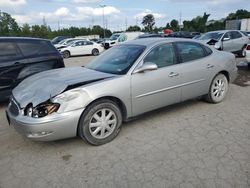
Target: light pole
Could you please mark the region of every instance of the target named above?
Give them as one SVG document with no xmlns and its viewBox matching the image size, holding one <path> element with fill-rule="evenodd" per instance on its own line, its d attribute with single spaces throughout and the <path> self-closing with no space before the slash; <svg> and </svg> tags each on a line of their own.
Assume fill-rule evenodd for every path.
<svg viewBox="0 0 250 188">
<path fill-rule="evenodd" d="M 105 23 L 104 12 L 104 8 L 108 5 L 99 5 L 102 9 L 103 7 L 103 29 L 104 39 L 105 37 Z"/>
</svg>

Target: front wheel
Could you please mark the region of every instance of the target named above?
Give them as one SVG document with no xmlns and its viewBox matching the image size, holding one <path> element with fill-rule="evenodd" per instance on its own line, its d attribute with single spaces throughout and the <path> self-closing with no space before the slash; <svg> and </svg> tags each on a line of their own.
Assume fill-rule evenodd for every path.
<svg viewBox="0 0 250 188">
<path fill-rule="evenodd" d="M 217 75 L 216 75 L 212 82 L 210 86 L 210 88 L 209 92 L 206 97 L 206 100 L 211 103 L 219 103 L 223 101 L 227 94 L 229 85 L 227 77 L 223 74 L 221 73 Z"/>
<path fill-rule="evenodd" d="M 118 106 L 113 101 L 104 99 L 96 102 L 87 107 L 80 119 L 78 127 L 78 135 L 89 143 L 93 145 L 100 145 L 105 144 L 111 141 L 117 136 L 120 131 L 122 122 L 122 117 L 121 112 Z"/>
</svg>

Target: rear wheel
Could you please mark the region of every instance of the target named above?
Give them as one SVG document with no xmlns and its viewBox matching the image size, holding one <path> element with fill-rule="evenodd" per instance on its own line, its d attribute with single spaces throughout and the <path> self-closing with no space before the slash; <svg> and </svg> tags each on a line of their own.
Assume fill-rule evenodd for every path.
<svg viewBox="0 0 250 188">
<path fill-rule="evenodd" d="M 93 49 L 92 51 L 92 55 L 96 56 L 99 55 L 99 50 L 97 49 Z"/>
<path fill-rule="evenodd" d="M 120 131 L 122 122 L 122 117 L 121 112 L 118 106 L 113 101 L 105 99 L 96 102 L 90 105 L 84 112 L 81 118 L 80 119 L 78 127 L 78 135 L 89 143 L 93 145 L 101 145 L 107 143 L 111 141 L 117 136 Z"/>
<path fill-rule="evenodd" d="M 70 52 L 68 51 L 64 51 L 63 54 L 64 59 L 65 58 L 69 58 L 70 56 Z"/>
<path fill-rule="evenodd" d="M 209 92 L 206 97 L 206 100 L 211 103 L 219 103 L 223 101 L 226 96 L 226 95 L 228 91 L 228 80 L 227 78 L 224 74 L 220 73 L 221 74 L 216 75 L 211 84 Z"/>
</svg>

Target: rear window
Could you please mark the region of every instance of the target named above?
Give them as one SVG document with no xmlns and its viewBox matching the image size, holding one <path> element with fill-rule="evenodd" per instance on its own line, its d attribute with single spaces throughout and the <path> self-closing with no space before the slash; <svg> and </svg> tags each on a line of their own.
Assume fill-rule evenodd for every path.
<svg viewBox="0 0 250 188">
<path fill-rule="evenodd" d="M 232 31 L 231 33 L 230 31 L 231 39 L 237 39 L 242 37 L 242 36 L 239 32 L 235 31 Z"/>
<path fill-rule="evenodd" d="M 18 45 L 20 49 L 24 56 L 31 56 L 47 54 L 54 53 L 55 51 L 55 50 L 51 44 L 49 42 L 45 41 L 41 41 L 37 40 L 38 41 L 22 41 L 18 42 Z"/>
<path fill-rule="evenodd" d="M 15 43 L 7 42 L 0 42 L 0 62 L 3 62 L 8 60 L 12 60 L 16 59 L 21 56 L 21 55 L 18 51 L 15 45 Z"/>
</svg>

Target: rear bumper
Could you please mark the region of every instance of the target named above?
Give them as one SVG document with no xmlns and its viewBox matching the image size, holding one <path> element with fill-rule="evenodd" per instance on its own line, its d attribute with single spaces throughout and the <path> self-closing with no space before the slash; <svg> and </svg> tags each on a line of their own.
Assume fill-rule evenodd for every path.
<svg viewBox="0 0 250 188">
<path fill-rule="evenodd" d="M 246 57 L 245 57 L 248 63 L 250 63 L 250 51 L 248 50 L 246 50 L 245 55 L 246 53 Z"/>
<path fill-rule="evenodd" d="M 18 132 L 24 136 L 32 140 L 39 141 L 52 141 L 66 138 L 75 137 L 77 133 L 77 130 L 78 122 L 82 113 L 84 109 L 80 109 L 65 113 L 61 114 L 55 113 L 43 118 L 35 118 L 24 116 L 21 114 L 17 115 L 19 116 L 14 116 L 8 109 L 6 111 L 6 115 L 9 122 L 17 131 Z"/>
</svg>

